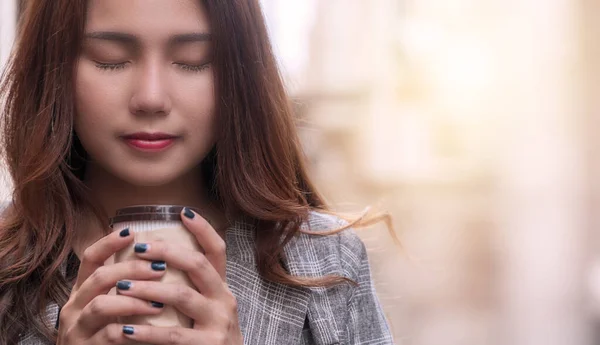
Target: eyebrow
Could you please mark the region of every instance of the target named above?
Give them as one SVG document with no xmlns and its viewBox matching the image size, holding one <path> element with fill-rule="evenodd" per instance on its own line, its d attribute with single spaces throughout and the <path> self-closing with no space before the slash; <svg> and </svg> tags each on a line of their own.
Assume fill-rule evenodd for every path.
<svg viewBox="0 0 600 345">
<path fill-rule="evenodd" d="M 141 41 L 139 37 L 128 33 L 109 31 L 101 31 L 97 32 L 85 33 L 85 39 L 93 39 L 111 41 L 113 41 L 133 45 L 139 45 Z M 212 40 L 212 35 L 209 33 L 200 32 L 198 33 L 190 33 L 174 35 L 169 38 L 169 45 L 175 45 L 198 42 L 206 42 Z"/>
</svg>

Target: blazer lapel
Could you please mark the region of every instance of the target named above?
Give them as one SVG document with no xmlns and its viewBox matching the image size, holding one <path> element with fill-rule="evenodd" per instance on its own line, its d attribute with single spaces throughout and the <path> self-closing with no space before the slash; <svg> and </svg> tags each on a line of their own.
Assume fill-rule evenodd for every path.
<svg viewBox="0 0 600 345">
<path fill-rule="evenodd" d="M 257 268 L 255 256 L 255 231 L 251 225 L 239 222 L 228 229 L 226 241 L 227 245 L 227 282 L 232 292 L 236 296 L 241 329 L 245 344 L 262 344 L 266 345 L 299 344 L 301 340 L 302 332 L 307 313 L 310 294 L 310 289 L 289 287 L 285 285 L 267 282 L 260 277 Z M 300 265 L 295 259 L 296 253 L 292 253 L 287 265 L 290 273 L 295 274 L 300 271 Z"/>
</svg>

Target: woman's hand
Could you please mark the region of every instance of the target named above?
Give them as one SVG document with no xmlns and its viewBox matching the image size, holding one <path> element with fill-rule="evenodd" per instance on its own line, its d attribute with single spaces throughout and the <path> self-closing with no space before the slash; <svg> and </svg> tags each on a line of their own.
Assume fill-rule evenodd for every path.
<svg viewBox="0 0 600 345">
<path fill-rule="evenodd" d="M 169 266 L 185 271 L 198 291 L 185 285 L 166 284 L 161 282 L 140 280 L 130 281 L 131 285 L 127 290 L 119 290 L 119 294 L 143 300 L 155 301 L 172 306 L 195 321 L 192 329 L 177 327 L 168 328 L 136 325 L 123 326 L 123 332 L 127 338 L 144 343 L 157 344 L 222 345 L 243 345 L 243 338 L 239 326 L 236 300 L 226 284 L 225 277 L 226 257 L 224 241 L 206 220 L 186 208 L 182 214 L 183 223 L 195 237 L 206 254 L 161 241 L 139 244 L 145 248 L 145 252 L 136 254 L 142 259 L 166 261 Z"/>
<path fill-rule="evenodd" d="M 124 336 L 122 331 L 122 327 L 115 323 L 117 317 L 135 315 L 154 315 L 161 312 L 160 308 L 153 307 L 150 302 L 128 296 L 106 295 L 118 281 L 126 279 L 159 279 L 165 271 L 156 271 L 151 268 L 151 262 L 143 260 L 128 261 L 110 265 L 104 265 L 105 261 L 115 253 L 131 245 L 133 238 L 128 229 L 119 232 L 114 232 L 101 239 L 86 249 L 83 255 L 78 273 L 77 280 L 73 288 L 69 300 L 60 311 L 58 345 L 78 345 L 133 344 L 134 342 Z"/>
</svg>

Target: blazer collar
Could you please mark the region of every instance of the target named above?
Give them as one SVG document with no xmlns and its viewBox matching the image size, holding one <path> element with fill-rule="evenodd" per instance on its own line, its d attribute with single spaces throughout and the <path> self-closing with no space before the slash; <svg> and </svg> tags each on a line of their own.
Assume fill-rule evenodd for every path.
<svg viewBox="0 0 600 345">
<path fill-rule="evenodd" d="M 306 318 L 310 295 L 310 289 L 292 287 L 263 280 L 258 273 L 256 262 L 255 237 L 255 228 L 251 225 L 239 221 L 227 230 L 227 282 L 232 292 L 236 296 L 241 330 L 247 344 L 299 344 Z M 297 240 L 293 239 L 284 249 L 286 259 L 284 263 L 285 268 L 293 275 L 307 276 L 306 267 L 311 265 L 303 265 L 302 251 L 297 248 Z"/>
</svg>

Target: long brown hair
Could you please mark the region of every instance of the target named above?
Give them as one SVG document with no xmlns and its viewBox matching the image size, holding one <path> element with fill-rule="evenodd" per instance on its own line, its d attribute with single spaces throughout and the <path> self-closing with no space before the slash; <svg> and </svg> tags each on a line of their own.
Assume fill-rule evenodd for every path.
<svg viewBox="0 0 600 345">
<path fill-rule="evenodd" d="M 50 300 L 64 306 L 70 294 L 69 283 L 58 268 L 70 257 L 75 231 L 75 218 L 82 211 L 97 210 L 87 196 L 82 176 L 85 165 L 85 152 L 79 144 L 72 125 L 75 114 L 73 74 L 81 43 L 85 23 L 87 0 L 30 0 L 23 14 L 15 49 L 3 76 L 0 92 L 5 98 L 2 127 L 6 162 L 14 184 L 14 191 L 11 206 L 4 214 L 0 224 L 0 344 L 16 343 L 19 333 L 31 326 L 52 341 L 56 336 L 52 326 L 44 323 L 44 308 Z M 219 131 L 216 146 L 202 164 L 213 197 L 222 207 L 229 219 L 242 218 L 255 224 L 257 229 L 257 255 L 259 272 L 267 280 L 295 286 L 330 286 L 346 281 L 344 277 L 327 277 L 312 279 L 291 276 L 282 265 L 283 247 L 300 229 L 300 224 L 307 219 L 311 209 L 326 210 L 325 203 L 308 177 L 291 109 L 269 41 L 262 13 L 257 0 L 232 1 L 202 0 L 211 20 L 214 40 L 214 63 Z"/>
</svg>

